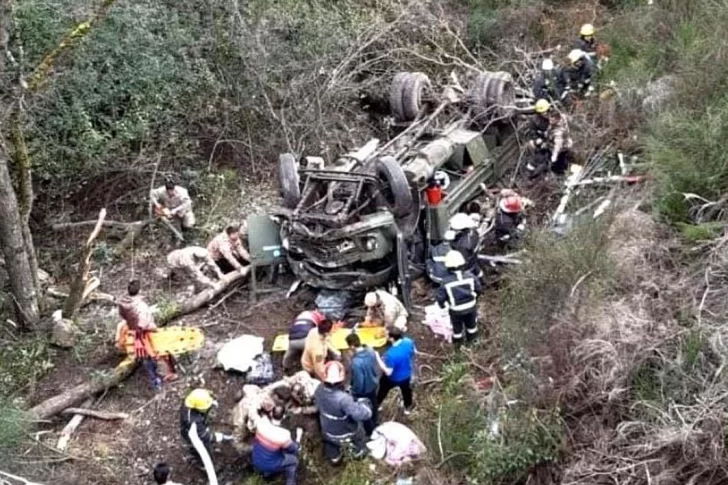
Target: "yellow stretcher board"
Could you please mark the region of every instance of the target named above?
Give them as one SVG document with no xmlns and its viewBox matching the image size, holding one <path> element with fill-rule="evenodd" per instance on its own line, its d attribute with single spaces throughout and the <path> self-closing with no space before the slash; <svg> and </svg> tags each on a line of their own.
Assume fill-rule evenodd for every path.
<svg viewBox="0 0 728 485">
<path fill-rule="evenodd" d="M 373 348 L 379 348 L 384 346 L 387 341 L 387 335 L 385 327 L 362 327 L 355 330 L 363 345 L 367 345 Z M 349 348 L 345 338 L 352 332 L 352 329 L 342 328 L 331 331 L 331 341 L 334 347 L 338 350 L 345 350 Z M 288 334 L 277 335 L 274 341 L 272 349 L 273 352 L 282 352 L 288 350 Z"/>
<path fill-rule="evenodd" d="M 154 332 L 149 333 L 149 338 L 156 355 L 162 356 L 169 355 L 179 355 L 196 350 L 200 349 L 204 342 L 204 335 L 201 329 L 192 327 L 168 327 L 166 328 L 161 328 Z M 134 334 L 128 331 L 125 336 L 124 348 L 127 354 L 134 355 Z"/>
</svg>

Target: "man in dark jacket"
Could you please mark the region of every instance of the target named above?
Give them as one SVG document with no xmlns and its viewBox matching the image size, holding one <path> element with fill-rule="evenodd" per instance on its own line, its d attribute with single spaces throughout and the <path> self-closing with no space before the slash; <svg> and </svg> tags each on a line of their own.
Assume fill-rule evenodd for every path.
<svg viewBox="0 0 728 485">
<path fill-rule="evenodd" d="M 574 48 L 568 55 L 568 64 L 564 72 L 567 86 L 569 90 L 583 95 L 588 96 L 593 92 L 594 88 L 591 83 L 596 73 L 596 66 L 593 60 L 583 51 Z"/>
<path fill-rule="evenodd" d="M 465 259 L 467 269 L 480 278 L 484 275 L 478 263 L 478 255 L 481 243 L 480 236 L 477 230 L 477 224 L 469 215 L 461 212 L 454 215 L 450 221 L 450 229 L 455 231 L 455 238 L 451 245 L 452 249 L 460 252 Z"/>
<path fill-rule="evenodd" d="M 350 373 L 351 377 L 350 382 L 352 398 L 356 399 L 365 398 L 369 400 L 371 404 L 372 415 L 370 419 L 365 421 L 363 425 L 366 436 L 370 436 L 377 424 L 377 412 L 378 408 L 377 395 L 377 390 L 379 383 L 379 374 L 378 355 L 375 350 L 362 344 L 359 337 L 356 333 L 352 333 L 346 336 L 346 341 L 349 348 L 353 353 L 351 360 Z"/>
<path fill-rule="evenodd" d="M 212 460 L 211 445 L 213 441 L 222 441 L 223 436 L 217 432 L 214 436 L 207 423 L 209 410 L 217 404 L 210 391 L 203 389 L 194 389 L 186 398 L 180 412 L 181 435 L 190 447 L 192 452 L 204 467 L 208 477 L 209 485 L 218 485 L 216 473 Z"/>
<path fill-rule="evenodd" d="M 314 402 L 319 411 L 324 451 L 327 458 L 334 465 L 339 464 L 343 458 L 342 446 L 352 442 L 356 458 L 363 458 L 367 453 L 364 430 L 361 424 L 372 417 L 371 405 L 365 397 L 356 400 L 349 394 L 344 391 L 345 370 L 342 364 L 336 361 L 331 361 L 325 365 L 325 382 L 317 388 L 314 394 Z"/>
<path fill-rule="evenodd" d="M 533 91 L 535 99 L 546 99 L 555 102 L 559 101 L 566 87 L 566 80 L 562 69 L 555 67 L 552 59 L 545 59 L 542 64 L 542 68 L 541 72 L 534 82 Z"/>
<path fill-rule="evenodd" d="M 502 248 L 510 248 L 514 247 L 521 237 L 525 229 L 525 218 L 523 215 L 523 210 L 528 200 L 521 197 L 513 190 L 507 189 L 502 192 L 495 218 L 494 227 L 494 231 L 498 245 Z"/>
<path fill-rule="evenodd" d="M 580 50 L 595 59 L 596 55 L 596 48 L 595 29 L 592 24 L 585 24 L 581 26 L 579 38 L 574 42 L 574 48 Z"/>
<path fill-rule="evenodd" d="M 431 254 L 426 263 L 427 272 L 428 276 L 433 283 L 440 284 L 447 274 L 447 270 L 444 265 L 444 260 L 446 255 L 452 248 L 452 242 L 456 236 L 455 232 L 451 230 L 447 230 L 445 236 L 445 240 L 439 244 L 431 248 Z"/>
<path fill-rule="evenodd" d="M 471 272 L 465 269 L 466 261 L 458 251 L 452 251 L 447 255 L 446 264 L 451 272 L 442 285 L 437 291 L 436 298 L 438 305 L 442 308 L 448 308 L 453 330 L 453 343 L 459 347 L 462 343 L 465 336 L 468 342 L 474 341 L 478 330 L 477 325 L 477 298 L 482 290 L 482 285 L 479 279 Z"/>
</svg>

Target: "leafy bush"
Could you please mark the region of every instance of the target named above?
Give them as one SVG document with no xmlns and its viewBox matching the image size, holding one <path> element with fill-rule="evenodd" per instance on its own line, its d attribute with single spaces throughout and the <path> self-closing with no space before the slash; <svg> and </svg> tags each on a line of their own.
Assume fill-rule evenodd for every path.
<svg viewBox="0 0 728 485">
<path fill-rule="evenodd" d="M 13 458 L 8 455 L 17 450 L 18 447 L 26 441 L 28 433 L 31 427 L 31 423 L 23 411 L 19 409 L 15 403 L 7 396 L 0 396 L 0 405 L 4 411 L 0 415 L 0 464 L 8 464 L 12 462 Z"/>
<path fill-rule="evenodd" d="M 50 349 L 48 344 L 44 338 L 38 338 L 0 347 L 0 389 L 7 395 L 36 381 L 54 366 L 51 361 Z"/>
</svg>

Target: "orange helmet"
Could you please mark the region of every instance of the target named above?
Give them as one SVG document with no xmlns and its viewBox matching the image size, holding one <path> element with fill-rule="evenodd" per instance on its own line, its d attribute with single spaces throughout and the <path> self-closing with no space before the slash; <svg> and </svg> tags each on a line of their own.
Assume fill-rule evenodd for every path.
<svg viewBox="0 0 728 485">
<path fill-rule="evenodd" d="M 521 197 L 515 195 L 502 198 L 499 204 L 499 208 L 504 212 L 509 213 L 520 213 L 523 209 L 523 203 Z"/>
</svg>

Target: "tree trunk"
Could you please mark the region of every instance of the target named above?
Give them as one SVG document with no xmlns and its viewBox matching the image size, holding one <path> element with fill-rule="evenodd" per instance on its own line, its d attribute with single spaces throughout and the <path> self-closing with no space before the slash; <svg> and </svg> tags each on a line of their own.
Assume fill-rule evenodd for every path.
<svg viewBox="0 0 728 485">
<path fill-rule="evenodd" d="M 47 419 L 59 413 L 65 409 L 74 406 L 85 399 L 117 385 L 131 375 L 137 367 L 135 360 L 127 358 L 111 372 L 101 376 L 95 375 L 86 382 L 67 390 L 61 394 L 45 400 L 29 410 L 29 414 L 32 419 L 39 420 Z M 223 276 L 217 288 L 205 290 L 195 295 L 189 300 L 178 306 L 166 311 L 164 315 L 158 316 L 156 324 L 160 327 L 164 326 L 170 321 L 178 317 L 192 312 L 202 307 L 225 292 L 236 282 L 248 276 L 250 266 L 243 272 L 234 272 Z"/>
<path fill-rule="evenodd" d="M 106 214 L 106 210 L 104 207 L 100 212 L 96 226 L 90 235 L 86 243 L 82 246 L 77 277 L 72 283 L 69 292 L 69 296 L 63 308 L 63 316 L 72 320 L 77 310 L 81 307 L 89 280 L 90 260 L 94 247 L 94 242 L 101 230 Z"/>
<path fill-rule="evenodd" d="M 23 236 L 22 222 L 4 151 L 0 146 L 0 245 L 4 254 L 6 267 L 11 285 L 11 290 L 19 323 L 26 328 L 32 328 L 39 319 L 39 312 L 36 288 L 33 283 L 32 271 Z"/>
</svg>

